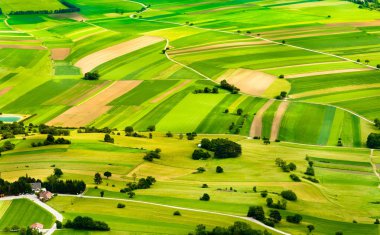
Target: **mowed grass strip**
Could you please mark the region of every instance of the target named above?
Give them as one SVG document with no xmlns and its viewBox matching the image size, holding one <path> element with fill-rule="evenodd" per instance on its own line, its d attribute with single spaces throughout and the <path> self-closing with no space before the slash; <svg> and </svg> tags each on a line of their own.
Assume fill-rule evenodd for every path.
<svg viewBox="0 0 380 235">
<path fill-rule="evenodd" d="M 55 219 L 49 212 L 27 199 L 17 199 L 12 201 L 11 205 L 10 205 L 0 221 L 0 229 L 4 229 L 6 227 L 10 227 L 14 225 L 18 225 L 20 227 L 26 227 L 32 224 L 37 222 L 43 224 L 45 228 L 49 228 L 53 223 Z"/>
<path fill-rule="evenodd" d="M 185 98 L 172 109 L 157 125 L 157 130 L 163 131 L 184 132 L 189 132 L 194 131 L 197 127 L 202 121 L 211 111 L 227 94 L 188 94 Z"/>
</svg>

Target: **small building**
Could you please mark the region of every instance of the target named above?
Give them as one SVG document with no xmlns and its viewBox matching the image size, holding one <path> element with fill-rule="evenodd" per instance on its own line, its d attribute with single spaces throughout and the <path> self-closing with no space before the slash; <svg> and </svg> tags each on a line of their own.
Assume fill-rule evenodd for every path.
<svg viewBox="0 0 380 235">
<path fill-rule="evenodd" d="M 41 191 L 39 194 L 39 199 L 44 202 L 48 201 L 49 200 L 53 197 L 53 194 L 51 192 L 47 191 Z"/>
<path fill-rule="evenodd" d="M 37 182 L 38 183 L 30 183 L 31 187 L 33 192 L 40 192 L 41 191 L 41 187 L 42 187 L 41 183 Z"/>
<path fill-rule="evenodd" d="M 38 231 L 40 233 L 42 232 L 44 227 L 43 224 L 39 223 L 35 223 L 29 226 L 31 230 Z"/>
</svg>

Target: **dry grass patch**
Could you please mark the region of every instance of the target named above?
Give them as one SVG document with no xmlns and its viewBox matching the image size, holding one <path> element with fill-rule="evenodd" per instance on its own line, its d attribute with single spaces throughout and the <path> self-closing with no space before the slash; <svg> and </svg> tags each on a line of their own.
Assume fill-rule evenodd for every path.
<svg viewBox="0 0 380 235">
<path fill-rule="evenodd" d="M 275 141 L 278 137 L 279 132 L 281 124 L 281 122 L 286 111 L 289 105 L 289 102 L 283 101 L 285 102 L 281 102 L 276 112 L 272 123 L 271 134 L 270 140 L 273 141 Z"/>
<path fill-rule="evenodd" d="M 252 123 L 250 131 L 250 136 L 253 137 L 261 137 L 262 133 L 262 122 L 263 116 L 266 111 L 274 102 L 274 100 L 268 100 L 268 102 L 266 102 L 256 114 Z"/>
<path fill-rule="evenodd" d="M 234 85 L 239 88 L 244 93 L 256 96 L 261 96 L 270 86 L 276 79 L 275 75 L 271 75 L 263 72 L 246 69 L 237 69 L 232 71 L 228 71 L 216 80 L 218 81 L 227 80 L 229 83 Z"/>
<path fill-rule="evenodd" d="M 142 81 L 129 80 L 127 81 L 119 81 L 112 83 L 113 84 L 103 90 L 93 97 L 77 106 L 71 108 L 62 114 L 47 123 L 49 125 L 57 126 L 76 127 L 81 127 L 86 125 L 92 122 L 97 118 L 108 111 L 112 107 L 107 104 L 138 86 Z"/>
<path fill-rule="evenodd" d="M 163 38 L 151 36 L 144 36 L 137 38 L 115 45 L 96 52 L 84 57 L 75 63 L 75 66 L 81 68 L 82 72 L 86 73 L 92 70 L 100 65 L 116 58 L 151 45 L 159 42 L 164 40 Z"/>
<path fill-rule="evenodd" d="M 7 88 L 0 89 L 0 96 L 4 95 L 11 90 L 12 90 L 13 87 L 5 87 Z"/>
</svg>

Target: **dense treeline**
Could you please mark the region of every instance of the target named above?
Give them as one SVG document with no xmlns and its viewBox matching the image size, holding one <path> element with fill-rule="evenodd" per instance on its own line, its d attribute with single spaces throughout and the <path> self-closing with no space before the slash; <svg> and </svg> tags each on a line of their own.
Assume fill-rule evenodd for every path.
<svg viewBox="0 0 380 235">
<path fill-rule="evenodd" d="M 85 217 L 80 216 L 76 216 L 73 221 L 69 220 L 68 220 L 64 226 L 65 228 L 69 228 L 79 230 L 83 230 L 102 231 L 110 231 L 110 228 L 107 223 L 100 221 L 96 221 L 89 217 L 83 216 Z"/>
<path fill-rule="evenodd" d="M 359 8 L 363 8 L 378 9 L 380 8 L 380 4 L 378 0 L 347 0 L 349 1 L 359 5 Z"/>
<path fill-rule="evenodd" d="M 48 177 L 48 181 L 42 183 L 42 187 L 46 188 L 49 191 L 54 193 L 67 194 L 79 194 L 85 191 L 86 187 L 86 185 L 84 181 L 80 180 L 69 180 L 63 181 L 65 180 L 59 180 L 58 176 L 52 175 Z"/>
<path fill-rule="evenodd" d="M 38 127 L 39 132 L 42 134 L 48 134 L 56 136 L 69 136 L 70 134 L 70 130 L 56 127 L 52 126 L 48 126 L 44 124 L 40 124 Z"/>
<path fill-rule="evenodd" d="M 37 180 L 33 178 L 27 176 L 25 177 L 20 177 L 18 180 L 11 183 L 0 178 L 0 194 L 4 194 L 6 196 L 14 195 L 18 195 L 28 193 L 32 193 L 32 189 L 30 183 L 42 182 L 39 180 Z"/>
<path fill-rule="evenodd" d="M 241 90 L 238 88 L 233 85 L 229 84 L 226 80 L 222 80 L 220 84 L 220 86 L 221 88 L 229 91 L 233 94 L 236 94 Z"/>
<path fill-rule="evenodd" d="M 131 182 L 127 183 L 127 188 L 121 190 L 122 193 L 133 191 L 139 189 L 147 189 L 151 187 L 156 181 L 155 177 L 149 176 L 145 178 L 140 178 L 138 182 Z"/>
<path fill-rule="evenodd" d="M 71 141 L 63 138 L 62 137 L 55 139 L 53 135 L 49 134 L 46 139 L 42 142 L 32 142 L 31 145 L 33 147 L 37 147 L 51 145 L 64 145 L 71 144 Z"/>
<path fill-rule="evenodd" d="M 26 134 L 24 125 L 22 122 L 6 123 L 0 121 L 0 131 L 1 139 L 7 139 L 14 138 L 15 135 L 20 134 Z"/>
<path fill-rule="evenodd" d="M 226 228 L 217 226 L 210 231 L 207 231 L 206 226 L 202 224 L 199 225 L 198 224 L 194 233 L 189 233 L 189 235 L 238 235 L 236 234 L 243 235 L 268 235 L 272 234 L 270 233 L 265 230 L 264 231 L 256 230 L 252 229 L 250 225 L 244 222 L 237 221 L 232 225 Z"/>
<path fill-rule="evenodd" d="M 100 129 L 92 126 L 91 127 L 87 127 L 79 128 L 77 131 L 77 133 L 109 133 L 107 134 L 111 133 L 112 130 L 110 128 L 106 127 Z"/>
<path fill-rule="evenodd" d="M 206 138 L 203 138 L 201 142 L 201 147 L 204 149 L 214 152 L 214 157 L 217 158 L 233 158 L 237 157 L 241 155 L 242 151 L 241 145 L 227 139 L 217 138 L 219 139 L 214 139 L 210 140 Z"/>
</svg>

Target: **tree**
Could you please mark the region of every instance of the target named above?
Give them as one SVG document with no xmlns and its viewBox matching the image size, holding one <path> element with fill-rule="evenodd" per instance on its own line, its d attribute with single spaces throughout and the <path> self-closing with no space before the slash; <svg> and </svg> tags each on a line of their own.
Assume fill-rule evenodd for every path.
<svg viewBox="0 0 380 235">
<path fill-rule="evenodd" d="M 173 135 L 170 131 L 166 133 L 166 137 L 170 137 L 169 138 L 173 137 Z"/>
<path fill-rule="evenodd" d="M 263 209 L 262 206 L 251 206 L 250 205 L 249 210 L 247 214 L 247 217 L 251 217 L 255 219 L 260 221 L 264 221 L 265 219 L 265 214 Z"/>
<path fill-rule="evenodd" d="M 367 64 L 369 64 L 370 60 L 366 59 L 365 62 Z"/>
<path fill-rule="evenodd" d="M 55 221 L 57 229 L 62 229 L 63 225 L 61 221 L 56 220 L 56 223 Z"/>
<path fill-rule="evenodd" d="M 377 218 L 376 217 L 374 224 L 380 224 L 380 220 Z"/>
<path fill-rule="evenodd" d="M 117 206 L 117 208 L 122 209 L 120 208 L 125 208 L 125 204 L 121 203 L 118 203 Z"/>
<path fill-rule="evenodd" d="M 210 200 L 210 196 L 206 193 L 205 192 L 202 196 L 201 198 L 200 196 L 200 200 L 203 201 L 209 201 Z"/>
<path fill-rule="evenodd" d="M 58 177 L 59 179 L 63 174 L 63 173 L 61 169 L 57 168 L 55 168 L 54 171 L 54 175 Z"/>
<path fill-rule="evenodd" d="M 237 115 L 241 116 L 243 113 L 243 109 L 239 108 L 237 111 Z"/>
<path fill-rule="evenodd" d="M 155 131 L 156 128 L 155 125 L 151 125 L 149 126 L 148 126 L 147 130 L 152 132 Z"/>
<path fill-rule="evenodd" d="M 366 143 L 368 148 L 376 149 L 380 149 L 380 134 L 376 133 L 372 133 L 367 137 L 367 141 Z"/>
<path fill-rule="evenodd" d="M 211 157 L 211 155 L 206 151 L 204 151 L 200 149 L 196 149 L 196 151 L 195 149 L 192 155 L 192 159 L 195 160 L 201 160 L 199 159 L 205 160 Z"/>
<path fill-rule="evenodd" d="M 216 169 L 216 173 L 223 173 L 224 171 L 222 167 L 221 166 L 217 166 Z"/>
<path fill-rule="evenodd" d="M 266 203 L 268 207 L 272 207 L 273 203 L 273 199 L 271 198 L 267 198 L 266 201 Z"/>
<path fill-rule="evenodd" d="M 343 232 L 339 231 L 334 234 L 336 235 L 343 235 Z"/>
<path fill-rule="evenodd" d="M 175 216 L 181 216 L 181 213 L 178 211 L 176 211 L 172 214 Z"/>
<path fill-rule="evenodd" d="M 261 192 L 261 197 L 265 198 L 266 196 L 267 198 L 268 192 L 265 190 Z"/>
<path fill-rule="evenodd" d="M 106 171 L 106 173 L 105 171 L 103 175 L 106 177 L 107 177 L 107 179 L 112 176 L 112 173 L 108 171 Z"/>
<path fill-rule="evenodd" d="M 100 193 L 101 198 L 102 197 L 104 197 L 104 193 L 106 192 L 102 191 Z"/>
<path fill-rule="evenodd" d="M 134 198 L 136 194 L 134 193 L 136 192 L 130 191 L 128 193 L 128 197 L 130 198 Z"/>
<path fill-rule="evenodd" d="M 281 196 L 285 199 L 289 200 L 290 201 L 296 201 L 297 199 L 297 197 L 295 193 L 291 190 L 286 190 L 281 192 Z"/>
<path fill-rule="evenodd" d="M 99 185 L 100 184 L 102 183 L 102 178 L 100 174 L 101 173 L 96 173 L 94 177 L 94 180 L 95 184 Z"/>
<path fill-rule="evenodd" d="M 296 214 L 292 216 L 290 215 L 286 217 L 287 222 L 298 224 L 302 221 L 302 216 L 300 214 Z"/>
<path fill-rule="evenodd" d="M 104 138 L 104 142 L 113 143 L 114 143 L 114 138 L 111 137 L 110 134 L 106 133 L 108 134 L 105 134 Z"/>
<path fill-rule="evenodd" d="M 282 40 L 282 44 L 285 44 L 287 42 L 284 40 Z"/>
<path fill-rule="evenodd" d="M 282 75 L 279 75 L 280 80 L 281 79 L 285 78 L 285 75 L 281 74 Z"/>
<path fill-rule="evenodd" d="M 132 126 L 129 126 L 125 127 L 125 132 L 127 136 L 133 135 L 131 134 L 134 132 L 134 128 Z"/>
<path fill-rule="evenodd" d="M 277 210 L 270 210 L 270 212 L 269 217 L 275 221 L 277 223 L 281 221 L 282 217 L 279 211 Z"/>
<path fill-rule="evenodd" d="M 292 162 L 288 164 L 288 167 L 290 171 L 295 171 L 297 168 L 297 166 Z"/>
<path fill-rule="evenodd" d="M 315 231 L 315 229 L 314 225 L 310 224 L 311 225 L 307 225 L 307 227 L 310 234 L 314 229 Z"/>
</svg>

